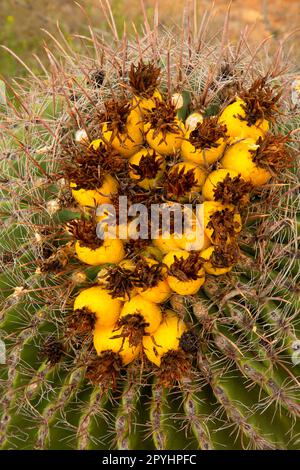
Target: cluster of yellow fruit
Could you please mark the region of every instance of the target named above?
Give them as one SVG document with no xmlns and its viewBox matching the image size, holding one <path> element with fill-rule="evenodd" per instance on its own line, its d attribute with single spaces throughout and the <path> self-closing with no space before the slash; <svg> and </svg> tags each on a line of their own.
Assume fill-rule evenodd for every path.
<svg viewBox="0 0 300 470">
<path fill-rule="evenodd" d="M 173 292 L 184 296 L 196 294 L 204 282 L 206 274 L 221 275 L 230 271 L 238 257 L 237 237 L 243 226 L 239 209 L 249 203 L 252 189 L 267 183 L 280 163 L 279 155 L 286 155 L 285 139 L 268 133 L 269 123 L 266 118 L 275 107 L 276 99 L 263 94 L 263 83 L 257 85 L 242 97 L 238 97 L 217 117 L 204 117 L 198 112 L 191 113 L 183 123 L 177 114 L 182 102 L 179 94 L 165 100 L 157 87 L 159 71 L 153 64 L 141 64 L 131 67 L 129 85 L 133 94 L 133 99 L 114 99 L 105 103 L 105 110 L 102 114 L 98 139 L 86 144 L 84 161 L 80 160 L 80 168 L 70 173 L 69 178 L 73 196 L 80 206 L 92 209 L 103 203 L 112 203 L 118 209 L 117 196 L 127 195 L 129 203 L 140 202 L 147 204 L 164 200 L 169 203 L 204 202 L 203 235 L 201 241 L 186 234 L 180 236 L 176 233 L 166 234 L 160 232 L 158 238 L 148 241 L 147 246 L 132 242 L 130 223 L 125 227 L 117 226 L 117 234 L 124 229 L 126 236 L 122 239 L 111 236 L 108 229 L 104 240 L 98 239 L 90 221 L 75 221 L 72 230 L 75 240 L 75 249 L 78 259 L 89 265 L 113 264 L 101 270 L 98 277 L 98 285 L 82 291 L 75 300 L 74 311 L 87 310 L 95 315 L 94 342 L 98 355 L 112 353 L 126 366 L 143 352 L 151 362 L 160 367 L 162 359 L 172 352 L 182 350 L 180 340 L 188 327 L 171 311 L 162 309 L 160 305 L 168 301 Z"/>
</svg>

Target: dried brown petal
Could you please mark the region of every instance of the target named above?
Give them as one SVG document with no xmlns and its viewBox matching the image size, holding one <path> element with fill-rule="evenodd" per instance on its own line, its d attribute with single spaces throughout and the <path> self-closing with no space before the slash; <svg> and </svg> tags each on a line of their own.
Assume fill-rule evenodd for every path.
<svg viewBox="0 0 300 470">
<path fill-rule="evenodd" d="M 248 125 L 254 125 L 257 120 L 264 119 L 274 121 L 274 115 L 279 113 L 278 102 L 282 94 L 282 91 L 275 94 L 273 89 L 266 85 L 267 77 L 256 79 L 249 89 L 240 91 L 239 96 L 246 103 L 243 106 L 246 116 L 239 116 L 240 119 L 247 121 Z"/>
</svg>

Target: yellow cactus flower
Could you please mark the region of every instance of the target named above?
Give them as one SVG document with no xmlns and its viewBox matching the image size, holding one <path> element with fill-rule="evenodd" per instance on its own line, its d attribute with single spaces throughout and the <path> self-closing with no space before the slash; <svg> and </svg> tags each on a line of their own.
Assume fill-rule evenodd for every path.
<svg viewBox="0 0 300 470">
<path fill-rule="evenodd" d="M 145 148 L 134 154 L 130 159 L 130 169 L 129 174 L 130 178 L 137 181 L 137 185 L 141 187 L 146 190 L 149 190 L 156 187 L 163 174 L 163 172 L 165 165 L 163 157 L 159 155 L 152 149 Z"/>
<path fill-rule="evenodd" d="M 142 116 L 137 107 L 133 109 L 131 103 L 125 99 L 121 100 L 112 100 L 105 103 L 106 110 L 103 114 L 102 118 L 103 122 L 101 133 L 105 143 L 110 145 L 124 157 L 130 157 L 139 150 L 144 140 Z"/>
<path fill-rule="evenodd" d="M 249 204 L 251 190 L 253 189 L 252 184 L 244 180 L 239 173 L 234 170 L 228 169 L 219 169 L 210 173 L 207 177 L 202 189 L 202 194 L 205 200 L 218 201 L 224 204 L 232 204 L 238 206 Z"/>
<path fill-rule="evenodd" d="M 161 69 L 155 66 L 154 62 L 144 63 L 142 59 L 136 66 L 132 63 L 129 73 L 129 85 L 134 97 L 132 101 L 134 107 L 138 107 L 142 115 L 147 111 L 154 107 L 157 101 L 162 101 L 162 96 L 157 88 Z"/>
<path fill-rule="evenodd" d="M 218 117 L 204 118 L 203 121 L 199 121 L 194 129 L 188 130 L 182 142 L 181 151 L 183 158 L 186 160 L 194 162 L 202 166 L 208 166 L 220 159 L 223 154 L 226 144 L 226 127 L 218 122 Z"/>
<path fill-rule="evenodd" d="M 175 107 L 171 101 L 160 101 L 156 100 L 156 106 L 145 112 L 144 118 L 145 122 L 144 129 L 147 141 L 150 146 L 161 155 L 169 155 L 173 154 L 180 149 L 182 141 L 184 125 L 177 117 Z"/>
<path fill-rule="evenodd" d="M 163 320 L 156 332 L 150 336 L 145 336 L 143 339 L 143 347 L 145 354 L 150 361 L 159 367 L 161 366 L 162 358 L 170 352 L 178 351 L 180 347 L 180 340 L 182 336 L 187 330 L 187 326 L 174 312 L 167 310 Z"/>
<path fill-rule="evenodd" d="M 137 280 L 137 285 L 139 285 L 138 292 L 145 299 L 155 303 L 160 303 L 165 302 L 169 298 L 171 294 L 171 290 L 166 280 L 167 273 L 165 268 L 162 265 L 162 264 L 155 260 L 150 258 L 142 258 L 136 263 L 135 273 Z"/>
<path fill-rule="evenodd" d="M 219 245 L 228 243 L 231 240 L 241 231 L 242 225 L 241 216 L 236 210 L 233 205 L 224 205 L 219 202 L 213 201 L 206 201 L 203 203 L 204 209 L 204 229 L 206 234 L 213 244 Z"/>
<path fill-rule="evenodd" d="M 169 268 L 168 271 L 167 281 L 171 289 L 175 292 L 181 295 L 192 295 L 198 292 L 198 291 L 204 282 L 205 278 L 205 272 L 203 268 L 203 261 L 197 252 L 189 252 L 182 250 L 176 250 L 178 251 L 169 252 L 163 259 L 164 264 Z"/>
<path fill-rule="evenodd" d="M 164 186 L 168 199 L 176 199 L 176 201 L 183 201 L 188 200 L 193 193 L 198 193 L 201 189 L 205 181 L 206 177 L 206 172 L 201 168 L 195 164 L 191 162 L 180 162 L 171 167 L 168 173 Z"/>
<path fill-rule="evenodd" d="M 129 344 L 135 346 L 141 344 L 142 338 L 145 334 L 153 334 L 159 326 L 162 320 L 162 313 L 159 305 L 144 298 L 140 295 L 136 295 L 128 301 L 124 303 L 119 320 L 115 328 L 116 336 L 129 339 Z"/>
<path fill-rule="evenodd" d="M 108 291 L 98 286 L 93 286 L 93 287 L 82 290 L 76 298 L 74 302 L 73 311 L 84 310 L 95 315 L 97 327 L 113 327 L 118 320 L 121 312 L 122 305 L 121 301 L 113 298 Z"/>
<path fill-rule="evenodd" d="M 201 257 L 206 260 L 203 266 L 206 272 L 210 274 L 218 276 L 230 272 L 232 268 L 237 261 L 239 254 L 239 249 L 237 243 L 230 243 L 224 246 L 211 246 L 205 250 L 201 251 Z"/>
<path fill-rule="evenodd" d="M 118 362 L 118 357 L 121 361 L 121 365 L 125 366 L 134 361 L 139 355 L 141 350 L 141 346 L 130 346 L 128 338 L 115 337 L 115 333 L 113 328 L 101 328 L 97 326 L 94 331 L 93 342 L 94 340 L 94 346 L 99 356 L 105 359 L 110 355 L 114 355 L 113 360 Z"/>
</svg>

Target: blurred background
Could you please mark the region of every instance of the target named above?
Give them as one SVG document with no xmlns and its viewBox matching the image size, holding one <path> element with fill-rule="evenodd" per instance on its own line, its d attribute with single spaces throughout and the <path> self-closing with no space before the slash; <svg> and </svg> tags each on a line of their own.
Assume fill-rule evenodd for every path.
<svg viewBox="0 0 300 470">
<path fill-rule="evenodd" d="M 73 0 L 0 0 L 0 43 L 13 50 L 33 69 L 39 69 L 34 54 L 44 59 L 43 45 L 48 39 L 42 28 L 57 36 L 57 20 L 68 41 L 72 41 L 73 35 L 87 33 L 87 14 L 96 30 L 108 29 L 101 9 L 99 0 L 78 0 L 85 11 L 81 10 Z M 242 27 L 248 25 L 251 30 L 251 38 L 257 42 L 271 35 L 274 46 L 294 29 L 300 26 L 300 0 L 233 0 L 231 7 L 230 35 L 234 38 L 238 37 Z M 143 19 L 139 0 L 108 0 L 115 15 L 117 29 L 121 32 L 125 19 L 130 31 L 132 21 L 139 30 Z M 171 25 L 180 21 L 185 0 L 158 0 L 160 19 L 161 24 Z M 27 71 L 8 53 L 1 48 L 0 53 L 0 73 L 7 78 L 25 75 Z M 229 0 L 216 0 L 213 18 L 211 26 L 216 32 L 221 28 Z M 294 36 L 292 53 L 295 59 L 300 58 L 299 32 Z M 214 3 L 207 0 L 197 0 L 197 6 L 200 15 Z M 155 0 L 144 0 L 147 14 L 150 19 L 153 15 Z"/>
</svg>

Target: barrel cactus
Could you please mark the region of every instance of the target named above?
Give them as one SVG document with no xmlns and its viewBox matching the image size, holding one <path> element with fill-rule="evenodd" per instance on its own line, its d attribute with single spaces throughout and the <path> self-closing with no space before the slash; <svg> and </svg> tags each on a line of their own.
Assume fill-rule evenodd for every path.
<svg viewBox="0 0 300 470">
<path fill-rule="evenodd" d="M 261 57 L 260 47 L 252 55 L 244 37 L 236 45 L 226 41 L 227 18 L 222 38 L 206 39 L 207 24 L 205 17 L 198 30 L 196 21 L 185 18 L 182 29 L 169 31 L 159 26 L 156 13 L 153 28 L 145 17 L 144 31 L 131 40 L 125 32 L 120 39 L 110 15 L 111 37 L 92 31 L 86 47 L 78 53 L 63 39 L 48 50 L 49 65 L 39 77 L 29 70 L 28 80 L 6 84 L 6 96 L 1 94 L 1 336 L 7 358 L 1 366 L 0 448 L 4 449 L 299 449 L 300 407 L 299 255 L 296 248 L 299 235 L 297 153 L 299 102 L 290 85 L 296 80 L 283 55 Z M 104 240 L 96 234 L 97 206 L 108 202 L 119 212 L 118 196 L 127 196 L 129 203 L 141 202 L 148 208 L 157 202 L 204 204 L 204 236 L 199 246 L 181 237 L 159 235 L 157 239 L 135 239 L 126 231 L 125 239 L 111 236 L 108 228 Z"/>
</svg>

